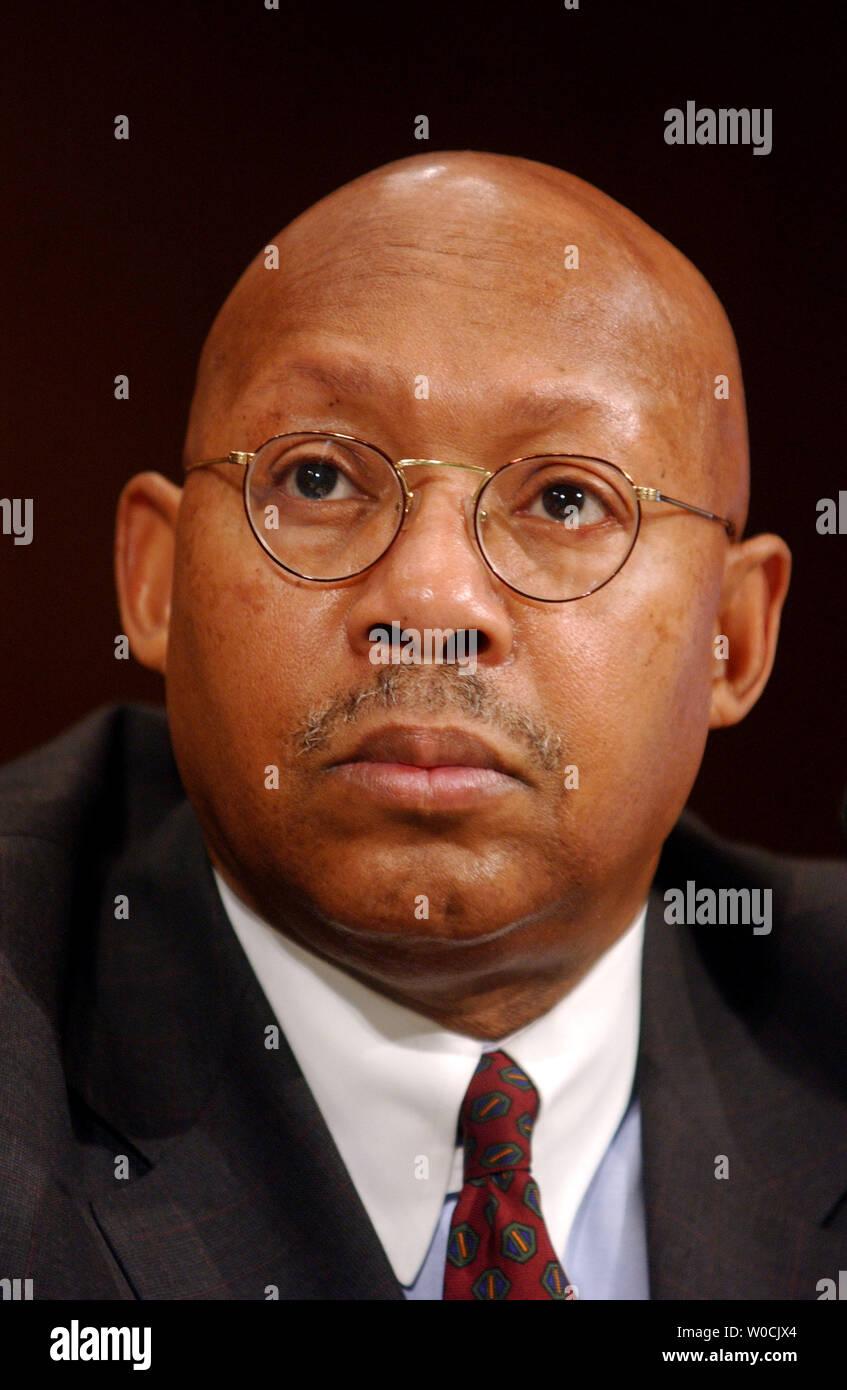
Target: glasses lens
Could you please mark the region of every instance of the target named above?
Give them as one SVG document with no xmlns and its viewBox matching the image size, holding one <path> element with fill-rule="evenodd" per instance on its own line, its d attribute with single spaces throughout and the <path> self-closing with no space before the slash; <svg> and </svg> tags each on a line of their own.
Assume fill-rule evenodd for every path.
<svg viewBox="0 0 847 1390">
<path fill-rule="evenodd" d="M 251 526 L 263 547 L 289 571 L 309 579 L 338 580 L 357 574 L 372 565 L 391 544 L 403 520 L 403 489 L 398 477 L 385 458 L 368 445 L 320 434 L 291 434 L 271 440 L 254 456 L 248 479 L 247 506 Z"/>
<path fill-rule="evenodd" d="M 601 587 L 620 569 L 632 549 L 638 529 L 637 497 L 620 471 L 599 461 L 550 457 L 525 460 L 505 466 L 493 475 L 481 492 L 477 514 L 477 538 L 488 563 L 506 583 L 528 596 L 549 601 L 564 601 L 584 596 Z"/>
</svg>

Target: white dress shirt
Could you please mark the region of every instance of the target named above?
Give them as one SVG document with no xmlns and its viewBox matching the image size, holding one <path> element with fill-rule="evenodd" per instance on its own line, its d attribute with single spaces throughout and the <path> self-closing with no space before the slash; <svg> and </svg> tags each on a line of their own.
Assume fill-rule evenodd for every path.
<svg viewBox="0 0 847 1390">
<path fill-rule="evenodd" d="M 542 1210 L 554 1249 L 585 1264 L 569 1247 L 571 1234 L 590 1252 L 594 1243 L 574 1224 L 582 1203 L 603 1176 L 605 1189 L 626 1190 L 627 1213 L 624 1258 L 634 1265 L 618 1290 L 601 1277 L 595 1297 L 647 1297 L 640 1185 L 639 1115 L 630 1103 L 639 1036 L 641 956 L 646 906 L 580 982 L 544 1015 L 495 1043 L 451 1031 L 380 994 L 282 935 L 244 904 L 215 871 L 222 903 L 281 1029 L 298 1062 L 401 1286 L 425 1285 L 409 1297 L 439 1297 L 434 1282 L 441 1277 L 450 1213 L 463 1184 L 462 1152 L 456 1140 L 461 1103 L 481 1053 L 501 1047 L 530 1075 L 541 1103 L 532 1138 L 532 1173 L 539 1186 Z M 609 1213 L 601 1194 L 593 1225 L 613 1226 L 622 1240 L 620 1214 Z M 580 1269 L 564 1267 L 570 1282 L 580 1286 Z M 433 1269 L 420 1281 L 424 1264 Z M 621 1162 L 628 1170 L 621 1184 Z"/>
</svg>

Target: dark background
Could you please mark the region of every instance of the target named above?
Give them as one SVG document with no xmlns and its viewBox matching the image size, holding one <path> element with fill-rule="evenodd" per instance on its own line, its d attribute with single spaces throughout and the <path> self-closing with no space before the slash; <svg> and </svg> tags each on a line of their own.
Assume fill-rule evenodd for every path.
<svg viewBox="0 0 847 1390">
<path fill-rule="evenodd" d="M 298 0 L 269 12 L 262 1 L 164 4 L 114 1 L 7 9 L 4 38 L 8 287 L 2 337 L 5 408 L 0 495 L 34 498 L 34 541 L 28 548 L 0 535 L 2 616 L 0 762 L 44 740 L 107 700 L 164 698 L 159 678 L 112 655 L 119 624 L 111 570 L 112 520 L 121 485 L 134 472 L 152 467 L 176 479 L 196 357 L 216 309 L 250 258 L 292 217 L 341 183 L 388 160 L 428 150 L 472 148 L 520 155 L 568 168 L 631 208 L 681 249 L 705 273 L 727 308 L 739 341 L 749 406 L 754 486 L 749 530 L 777 530 L 793 548 L 795 568 L 776 668 L 759 706 L 738 728 L 713 735 L 691 804 L 721 832 L 783 849 L 816 853 L 844 852 L 838 811 L 847 778 L 843 716 L 847 683 L 847 537 L 816 534 L 816 501 L 847 487 L 843 425 L 842 235 L 835 211 L 843 190 L 842 78 L 836 7 L 729 3 L 613 3 L 585 0 L 573 11 L 557 0 L 499 3 L 330 6 Z M 763 157 L 748 147 L 666 146 L 663 112 L 690 100 L 709 107 L 773 107 L 773 152 Z M 431 120 L 428 146 L 412 136 L 418 113 Z M 130 377 L 130 400 L 113 400 L 116 374 Z M 117 114 L 130 117 L 129 142 L 112 137 Z"/>
</svg>

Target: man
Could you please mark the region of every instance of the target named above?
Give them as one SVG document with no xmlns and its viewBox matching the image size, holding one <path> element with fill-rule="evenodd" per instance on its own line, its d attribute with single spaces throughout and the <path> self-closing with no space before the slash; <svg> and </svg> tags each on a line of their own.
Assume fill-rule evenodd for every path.
<svg viewBox="0 0 847 1390">
<path fill-rule="evenodd" d="M 771 672 L 791 558 L 778 536 L 743 537 L 749 476 L 742 385 L 733 335 L 715 295 L 686 259 L 630 213 L 578 179 L 530 161 L 464 152 L 404 159 L 352 182 L 299 217 L 249 267 L 217 317 L 202 355 L 186 441 L 183 487 L 148 472 L 126 484 L 118 510 L 116 564 L 123 627 L 137 659 L 166 676 L 167 714 L 113 707 L 5 773 L 1 803 L 6 886 L 3 1099 L 2 1272 L 33 1278 L 35 1298 L 247 1299 L 814 1298 L 847 1258 L 847 1100 L 844 1083 L 845 881 L 840 865 L 804 865 L 730 848 L 681 815 L 710 731 L 741 720 Z"/>
</svg>

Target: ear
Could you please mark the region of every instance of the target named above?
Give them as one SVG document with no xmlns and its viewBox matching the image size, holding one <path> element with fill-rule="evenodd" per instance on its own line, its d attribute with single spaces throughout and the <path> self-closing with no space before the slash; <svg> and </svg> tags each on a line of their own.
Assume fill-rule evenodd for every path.
<svg viewBox="0 0 847 1390">
<path fill-rule="evenodd" d="M 165 673 L 170 616 L 176 526 L 182 491 L 159 473 L 146 472 L 133 477 L 124 488 L 118 501 L 115 541 L 115 575 L 123 630 L 128 637 L 133 654 L 140 663 L 161 673 Z"/>
<path fill-rule="evenodd" d="M 713 682 L 710 712 L 710 729 L 737 724 L 756 703 L 769 677 L 775 656 L 781 613 L 791 574 L 791 554 L 785 542 L 775 535 L 762 534 L 729 548 L 715 629 Z"/>
</svg>

